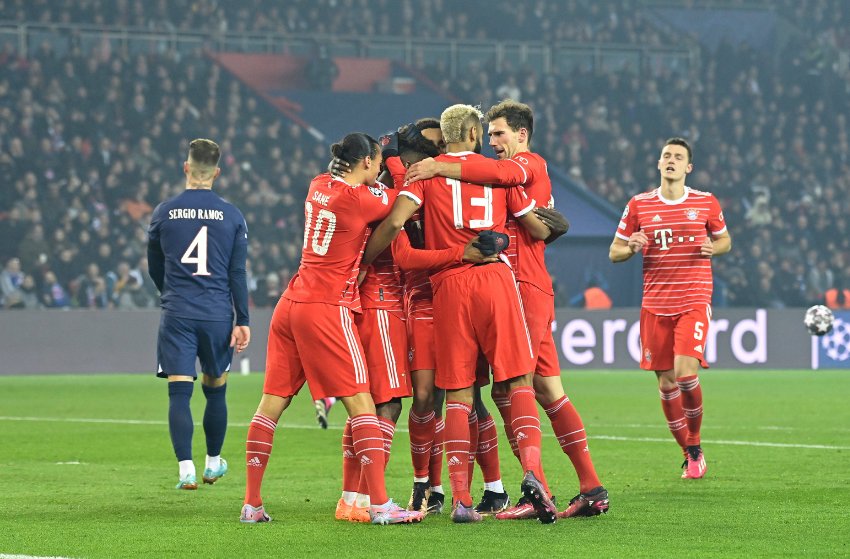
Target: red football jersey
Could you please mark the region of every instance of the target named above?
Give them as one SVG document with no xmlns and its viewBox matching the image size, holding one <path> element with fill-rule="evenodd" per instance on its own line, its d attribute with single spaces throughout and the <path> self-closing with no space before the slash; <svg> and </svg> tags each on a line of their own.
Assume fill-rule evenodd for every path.
<svg viewBox="0 0 850 559">
<path fill-rule="evenodd" d="M 464 181 L 484 184 L 488 183 L 524 187 L 526 194 L 535 200 L 538 206 L 554 207 L 551 184 L 545 159 L 536 153 L 522 152 L 509 159 L 479 161 L 461 164 L 461 176 Z M 529 283 L 548 294 L 554 295 L 551 278 L 546 267 L 544 253 L 546 245 L 544 241 L 534 239 L 529 232 L 514 219 L 509 218 L 507 222 L 507 231 L 510 237 L 510 245 L 505 252 L 514 270 L 517 281 Z"/>
<path fill-rule="evenodd" d="M 535 206 L 534 200 L 528 197 L 522 187 L 508 188 L 496 188 L 443 177 L 436 177 L 408 185 L 398 194 L 407 196 L 424 207 L 425 235 L 425 249 L 443 249 L 465 244 L 479 232 L 488 229 L 504 233 L 508 212 L 515 217 L 520 217 L 531 211 Z M 435 270 L 431 278 L 434 285 L 444 278 L 470 268 L 473 264 L 456 262 L 439 270 Z M 482 155 L 470 152 L 439 155 L 436 160 L 452 163 L 460 163 L 485 159 Z"/>
<path fill-rule="evenodd" d="M 379 309 L 387 310 L 403 318 L 403 302 L 404 292 L 401 271 L 394 261 L 391 247 L 387 247 L 371 264 L 363 281 L 359 286 L 362 308 Z M 398 192 L 388 188 L 394 195 Z M 384 185 L 379 186 L 386 189 Z"/>
<path fill-rule="evenodd" d="M 711 303 L 713 284 L 712 280 L 711 259 L 700 255 L 700 246 L 709 234 L 719 235 L 727 230 L 720 204 L 712 194 L 692 189 L 686 186 L 684 195 L 677 200 L 668 200 L 662 197 L 660 188 L 634 196 L 627 204 L 615 235 L 624 240 L 628 240 L 632 233 L 642 230 L 650 240 L 643 250 L 643 265 L 644 285 L 642 307 L 655 315 L 677 315 L 690 310 L 704 308 Z"/>
<path fill-rule="evenodd" d="M 379 183 L 372 187 L 361 185 L 351 185 L 326 173 L 318 176 L 311 182 L 305 203 L 305 233 L 300 266 L 284 293 L 284 297 L 297 302 L 318 302 L 344 306 L 356 312 L 360 311 L 360 300 L 357 282 L 357 276 L 368 230 L 369 223 L 381 220 L 388 215 L 396 195 L 396 191 L 384 189 Z"/>
</svg>

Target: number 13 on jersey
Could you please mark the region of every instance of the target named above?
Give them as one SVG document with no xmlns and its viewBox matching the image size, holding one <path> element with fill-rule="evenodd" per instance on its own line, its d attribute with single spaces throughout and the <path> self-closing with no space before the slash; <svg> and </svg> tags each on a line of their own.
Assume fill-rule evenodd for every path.
<svg viewBox="0 0 850 559">
<path fill-rule="evenodd" d="M 462 197 L 463 191 L 460 180 L 446 178 L 447 184 L 452 188 L 453 212 L 454 225 L 456 229 L 462 229 L 465 227 L 472 229 L 487 229 L 493 227 L 493 196 L 491 187 L 474 185 L 482 189 L 482 197 L 470 197 L 468 205 L 474 208 L 483 208 L 483 219 L 472 219 L 468 216 L 464 215 L 464 206 Z M 465 224 L 463 218 L 468 218 Z M 471 212 L 471 207 L 467 209 Z"/>
</svg>

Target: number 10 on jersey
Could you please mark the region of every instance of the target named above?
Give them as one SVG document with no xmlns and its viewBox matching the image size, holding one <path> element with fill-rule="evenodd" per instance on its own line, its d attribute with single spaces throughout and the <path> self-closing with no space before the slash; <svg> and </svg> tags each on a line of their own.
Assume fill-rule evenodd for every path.
<svg viewBox="0 0 850 559">
<path fill-rule="evenodd" d="M 307 249 L 309 245 L 314 253 L 321 256 L 327 254 L 336 226 L 336 217 L 334 213 L 324 208 L 320 209 L 316 217 L 315 225 L 312 223 L 313 219 L 313 206 L 309 201 L 305 203 L 305 231 L 303 248 Z M 320 243 L 319 238 L 322 232 L 322 228 L 326 223 L 326 229 Z M 311 227 L 313 231 L 311 240 Z"/>
</svg>

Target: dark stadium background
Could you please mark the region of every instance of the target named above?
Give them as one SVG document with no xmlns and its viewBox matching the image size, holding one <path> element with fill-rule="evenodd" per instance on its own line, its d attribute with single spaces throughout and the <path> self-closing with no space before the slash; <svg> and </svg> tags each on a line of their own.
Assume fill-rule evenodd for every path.
<svg viewBox="0 0 850 559">
<path fill-rule="evenodd" d="M 486 107 L 508 96 L 529 103 L 537 113 L 532 147 L 547 157 L 557 207 L 573 222 L 570 234 L 546 250 L 559 308 L 577 305 L 590 279 L 607 289 L 616 307 L 637 307 L 641 296 L 639 258 L 616 267 L 607 260 L 607 248 L 624 204 L 632 195 L 656 186 L 658 148 L 666 137 L 683 136 L 695 145 L 695 168 L 687 183 L 718 195 L 735 244 L 731 254 L 715 260 L 714 308 L 802 308 L 822 301 L 828 289 L 844 287 L 850 278 L 848 105 L 850 101 L 850 6 L 838 0 L 673 2 L 647 1 L 554 2 L 365 0 L 217 1 L 0 0 L 0 303 L 4 309 L 155 309 L 159 301 L 145 263 L 146 229 L 152 207 L 183 187 L 182 164 L 190 138 L 209 137 L 222 144 L 222 174 L 215 189 L 243 209 L 251 232 L 249 284 L 253 308 L 270 308 L 297 268 L 303 232 L 302 199 L 310 178 L 327 166 L 329 144 L 354 129 L 376 135 L 460 101 Z"/>
</svg>

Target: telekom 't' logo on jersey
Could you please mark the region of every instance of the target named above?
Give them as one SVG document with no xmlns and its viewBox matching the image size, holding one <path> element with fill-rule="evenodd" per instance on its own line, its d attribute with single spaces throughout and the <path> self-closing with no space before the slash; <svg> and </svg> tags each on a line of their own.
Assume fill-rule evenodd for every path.
<svg viewBox="0 0 850 559">
<path fill-rule="evenodd" d="M 655 244 L 661 244 L 660 250 L 669 250 L 669 245 L 673 239 L 673 234 L 672 229 L 668 228 L 663 229 L 658 229 L 654 231 Z"/>
</svg>

